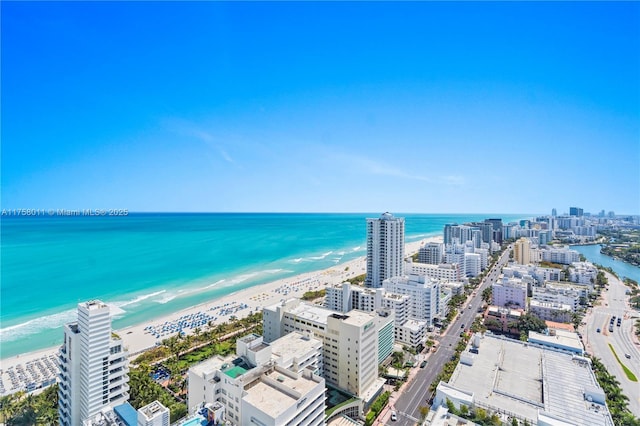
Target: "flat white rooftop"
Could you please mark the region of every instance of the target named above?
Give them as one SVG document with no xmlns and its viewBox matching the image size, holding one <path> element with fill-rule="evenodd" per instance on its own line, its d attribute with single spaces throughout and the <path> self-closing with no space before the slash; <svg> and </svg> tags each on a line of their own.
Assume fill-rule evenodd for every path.
<svg viewBox="0 0 640 426">
<path fill-rule="evenodd" d="M 589 403 L 583 395 L 586 390 L 599 387 L 588 363 L 581 358 L 550 349 L 545 349 L 513 340 L 487 334 L 481 340 L 479 351 L 472 366 L 459 363 L 448 384 L 460 390 L 474 393 L 474 403 L 487 407 L 494 407 L 536 421 L 539 410 L 564 419 L 570 419 L 578 425 L 613 425 L 612 421 L 607 409 L 602 405 Z"/>
<path fill-rule="evenodd" d="M 307 320 L 316 322 L 321 323 L 326 325 L 328 316 L 333 314 L 336 312 L 331 310 L 317 305 L 313 305 L 304 303 L 300 303 L 299 305 L 288 311 L 291 314 Z"/>
<path fill-rule="evenodd" d="M 222 370 L 224 365 L 230 365 L 234 357 L 230 356 L 226 358 L 222 358 L 218 356 L 215 356 L 190 367 L 190 371 L 195 374 L 203 377 L 207 379 L 211 379 L 213 374 L 217 371 Z"/>
<path fill-rule="evenodd" d="M 548 335 L 531 331 L 529 333 L 529 341 L 536 343 L 557 347 L 564 347 L 577 353 L 583 354 L 584 349 L 580 340 L 580 339 L 576 333 L 569 332 L 561 330 L 557 330 L 554 335 Z"/>
<path fill-rule="evenodd" d="M 402 327 L 411 331 L 417 332 L 423 329 L 427 326 L 427 322 L 410 319 L 405 322 L 402 326 Z"/>
<path fill-rule="evenodd" d="M 374 319 L 374 316 L 370 313 L 365 312 L 363 311 L 353 310 L 343 315 L 347 316 L 343 321 L 344 323 L 356 326 L 363 326 Z"/>
<path fill-rule="evenodd" d="M 306 354 L 318 348 L 322 348 L 322 342 L 312 337 L 308 337 L 305 335 L 298 332 L 291 332 L 277 339 L 270 344 L 273 356 L 281 357 L 284 361 L 301 355 L 299 354 Z"/>
<path fill-rule="evenodd" d="M 315 387 L 319 385 L 319 383 L 307 378 L 302 377 L 301 375 L 296 378 L 292 377 L 277 370 L 273 370 L 263 375 L 257 382 L 246 389 L 247 394 L 242 399 L 249 403 L 273 418 L 277 418 L 299 400 L 291 396 L 291 392 L 284 392 L 283 389 L 292 390 L 298 393 L 302 396 L 306 395 Z M 278 385 L 274 385 L 263 380 L 262 377 L 267 377 L 275 381 Z"/>
</svg>

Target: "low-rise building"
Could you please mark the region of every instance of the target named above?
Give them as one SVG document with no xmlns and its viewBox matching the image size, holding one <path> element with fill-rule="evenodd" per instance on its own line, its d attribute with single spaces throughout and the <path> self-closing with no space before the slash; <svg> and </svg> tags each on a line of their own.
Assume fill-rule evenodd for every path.
<svg viewBox="0 0 640 426">
<path fill-rule="evenodd" d="M 533 301 L 548 303 L 552 303 L 560 305 L 570 305 L 570 312 L 576 312 L 579 306 L 581 297 L 586 298 L 588 291 L 586 287 L 581 287 L 576 284 L 555 282 L 547 282 L 544 287 L 533 287 L 532 292 L 532 298 L 530 302 L 530 306 Z"/>
<path fill-rule="evenodd" d="M 109 406 L 105 407 L 99 412 L 83 421 L 82 426 L 170 426 L 170 416 L 169 409 L 156 400 L 136 411 L 128 402 L 113 407 Z"/>
<path fill-rule="evenodd" d="M 520 422 L 547 426 L 556 425 L 591 425 L 614 426 L 607 406 L 604 391 L 600 388 L 590 365 L 589 359 L 550 347 L 546 347 L 486 334 L 483 338 L 472 339 L 475 355 L 467 358 L 467 362 L 459 362 L 448 383 L 440 382 L 437 387 L 432 410 L 440 406 L 446 406 L 448 399 L 458 408 L 465 404 L 469 410 L 482 408 L 490 412 L 503 414 Z"/>
<path fill-rule="evenodd" d="M 592 292 L 593 291 L 593 287 L 596 281 L 598 271 L 596 267 L 589 262 L 573 262 L 569 270 L 569 277 L 570 281 L 590 286 Z"/>
<path fill-rule="evenodd" d="M 497 306 L 489 306 L 485 311 L 483 316 L 484 320 L 484 324 L 487 328 L 492 330 L 514 334 L 519 334 L 518 326 L 518 322 L 525 313 L 524 309 L 514 309 Z"/>
<path fill-rule="evenodd" d="M 530 312 L 542 320 L 567 323 L 572 321 L 572 306 L 565 304 L 553 302 L 547 302 L 536 300 L 531 300 L 529 308 Z"/>
<path fill-rule="evenodd" d="M 575 333 L 562 330 L 549 329 L 547 333 L 538 333 L 533 331 L 529 331 L 528 338 L 528 343 L 535 344 L 545 347 L 553 348 L 582 356 L 584 353 L 584 347 L 579 336 Z"/>
</svg>

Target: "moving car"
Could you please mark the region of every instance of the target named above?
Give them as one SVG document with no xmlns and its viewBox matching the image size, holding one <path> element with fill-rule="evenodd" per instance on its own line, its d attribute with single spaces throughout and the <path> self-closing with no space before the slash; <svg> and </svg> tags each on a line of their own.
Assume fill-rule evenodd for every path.
<svg viewBox="0 0 640 426">
<path fill-rule="evenodd" d="M 632 358 L 630 357 L 632 356 L 628 353 L 625 353 L 625 357 L 628 359 Z"/>
<path fill-rule="evenodd" d="M 597 328 L 596 332 L 599 333 L 601 332 L 601 329 L 599 328 Z"/>
<path fill-rule="evenodd" d="M 397 421 L 397 414 L 394 410 L 393 412 L 392 410 L 390 420 L 393 421 Z"/>
</svg>

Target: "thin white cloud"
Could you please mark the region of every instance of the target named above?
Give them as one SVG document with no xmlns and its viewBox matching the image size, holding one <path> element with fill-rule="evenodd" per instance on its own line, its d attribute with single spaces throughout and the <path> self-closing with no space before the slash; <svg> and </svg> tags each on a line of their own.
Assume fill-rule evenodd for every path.
<svg viewBox="0 0 640 426">
<path fill-rule="evenodd" d="M 234 160 L 228 152 L 222 147 L 220 143 L 216 142 L 216 137 L 211 133 L 203 129 L 199 126 L 186 120 L 178 119 L 167 120 L 170 129 L 179 133 L 188 135 L 202 142 L 213 151 L 218 153 L 225 161 L 232 164 L 236 164 Z"/>
<path fill-rule="evenodd" d="M 427 176 L 412 173 L 401 168 L 389 164 L 385 162 L 360 155 L 341 153 L 336 153 L 336 157 L 343 160 L 369 174 L 375 175 L 395 177 L 403 179 L 419 181 L 437 184 L 453 185 L 458 186 L 466 184 L 463 176 L 453 175 L 439 176 L 441 175 Z"/>
<path fill-rule="evenodd" d="M 221 155 L 227 162 L 231 163 L 235 163 L 235 162 L 231 157 L 224 149 L 220 148 L 219 150 Z"/>
</svg>

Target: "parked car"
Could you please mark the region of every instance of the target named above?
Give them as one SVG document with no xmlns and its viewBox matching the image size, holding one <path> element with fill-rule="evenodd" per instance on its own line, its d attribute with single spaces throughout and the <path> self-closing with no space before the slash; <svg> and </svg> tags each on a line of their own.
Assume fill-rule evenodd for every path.
<svg viewBox="0 0 640 426">
<path fill-rule="evenodd" d="M 394 411 L 391 412 L 391 418 L 390 416 L 391 421 L 397 421 L 397 413 Z"/>
<path fill-rule="evenodd" d="M 424 368 L 426 366 L 428 362 L 427 360 L 423 360 L 420 364 L 420 368 Z"/>
</svg>

